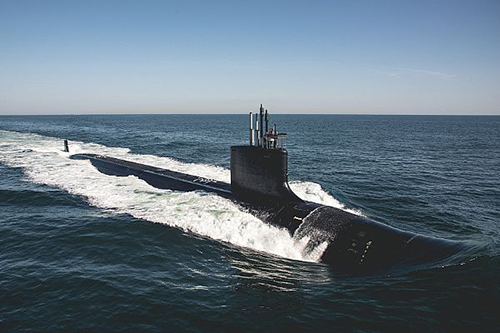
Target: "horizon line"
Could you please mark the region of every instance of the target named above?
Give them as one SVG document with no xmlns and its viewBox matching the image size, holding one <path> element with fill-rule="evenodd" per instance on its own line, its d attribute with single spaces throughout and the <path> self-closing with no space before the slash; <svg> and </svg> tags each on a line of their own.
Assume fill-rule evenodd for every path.
<svg viewBox="0 0 500 333">
<path fill-rule="evenodd" d="M 94 116 L 105 115 L 110 116 L 117 115 L 115 116 L 126 115 L 248 115 L 251 111 L 244 113 L 207 112 L 199 113 L 195 112 L 189 113 L 172 113 L 168 112 L 162 113 L 158 112 L 154 113 L 85 113 L 41 113 L 11 114 L 0 114 L 0 117 L 12 117 L 19 116 L 17 117 L 30 116 Z M 328 115 L 351 116 L 495 116 L 500 116 L 500 114 L 490 114 L 486 113 L 482 114 L 425 114 L 401 113 L 325 113 L 299 113 L 291 112 L 293 113 L 272 112 L 273 115 Z M 258 115 L 258 112 L 251 112 Z"/>
</svg>

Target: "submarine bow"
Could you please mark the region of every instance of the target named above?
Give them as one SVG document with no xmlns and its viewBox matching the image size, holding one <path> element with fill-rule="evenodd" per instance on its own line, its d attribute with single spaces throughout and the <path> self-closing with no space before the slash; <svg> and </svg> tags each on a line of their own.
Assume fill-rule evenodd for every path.
<svg viewBox="0 0 500 333">
<path fill-rule="evenodd" d="M 200 190 L 217 194 L 231 200 L 240 205 L 265 222 L 287 229 L 294 238 L 299 239 L 307 238 L 306 251 L 312 251 L 319 246 L 326 246 L 320 261 L 342 270 L 361 271 L 370 271 L 399 266 L 427 264 L 442 260 L 460 251 L 462 247 L 460 243 L 404 231 L 340 209 L 302 200 L 291 189 L 288 183 L 288 153 L 282 144 L 287 134 L 278 132 L 275 125 L 269 129 L 268 113 L 261 105 L 259 113 L 254 115 L 250 112 L 250 145 L 231 147 L 231 184 L 211 180 L 138 163 L 96 154 L 74 154 L 71 159 L 88 159 L 99 171 L 108 175 L 121 176 L 133 175 L 145 181 L 156 188 L 183 191 L 191 191 Z"/>
</svg>

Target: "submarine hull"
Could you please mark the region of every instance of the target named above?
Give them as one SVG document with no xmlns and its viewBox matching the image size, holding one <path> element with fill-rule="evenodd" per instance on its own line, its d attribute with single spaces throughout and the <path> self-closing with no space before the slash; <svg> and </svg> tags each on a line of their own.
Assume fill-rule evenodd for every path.
<svg viewBox="0 0 500 333">
<path fill-rule="evenodd" d="M 302 200 L 291 192 L 283 197 L 273 196 L 264 198 L 255 192 L 246 192 L 243 196 L 235 194 L 229 184 L 137 163 L 95 154 L 75 154 L 70 158 L 88 160 L 101 172 L 108 175 L 121 176 L 133 175 L 145 181 L 156 188 L 183 191 L 203 191 L 217 194 L 233 201 L 263 221 L 287 229 L 295 239 L 308 239 L 305 251 L 312 251 L 318 246 L 326 246 L 320 261 L 345 271 L 364 272 L 403 266 L 410 266 L 433 263 L 447 258 L 460 251 L 462 247 L 460 243 L 421 235 L 401 230 L 336 208 Z M 278 191 L 289 190 L 287 179 L 281 179 L 286 185 Z"/>
</svg>

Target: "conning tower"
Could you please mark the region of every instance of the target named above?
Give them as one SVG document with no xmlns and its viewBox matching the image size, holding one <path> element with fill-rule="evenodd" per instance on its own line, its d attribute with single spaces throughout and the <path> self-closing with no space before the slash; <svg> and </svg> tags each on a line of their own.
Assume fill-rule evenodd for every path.
<svg viewBox="0 0 500 333">
<path fill-rule="evenodd" d="M 284 141 L 286 138 L 286 133 L 280 133 L 277 131 L 276 124 L 269 130 L 269 114 L 261 105 L 259 113 L 254 114 L 250 111 L 250 141 L 248 146 L 231 146 L 231 189 L 234 195 L 243 200 L 253 202 L 260 202 L 273 203 L 277 205 L 294 202 L 303 202 L 300 198 L 291 191 L 288 182 L 288 154 L 284 146 Z"/>
</svg>

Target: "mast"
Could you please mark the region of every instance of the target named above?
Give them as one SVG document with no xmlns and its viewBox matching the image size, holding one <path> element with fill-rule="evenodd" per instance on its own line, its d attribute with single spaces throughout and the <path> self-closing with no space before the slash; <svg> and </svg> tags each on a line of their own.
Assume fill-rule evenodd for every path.
<svg viewBox="0 0 500 333">
<path fill-rule="evenodd" d="M 262 105 L 262 103 L 260 107 L 259 120 L 259 141 L 259 145 L 262 147 L 264 147 L 264 142 L 263 138 L 264 132 L 263 123 L 264 113 L 264 109 Z"/>
<path fill-rule="evenodd" d="M 268 111 L 266 108 L 265 113 L 265 133 L 269 132 L 268 131 L 268 122 L 269 120 Z"/>
<path fill-rule="evenodd" d="M 253 120 L 253 113 L 251 112 L 249 113 L 250 119 L 250 125 L 249 129 L 250 133 L 250 146 L 253 146 L 254 144 L 254 130 L 253 125 L 254 127 Z"/>
<path fill-rule="evenodd" d="M 255 146 L 259 146 L 259 129 L 258 116 L 259 115 L 255 114 L 255 121 L 254 132 Z"/>
</svg>

